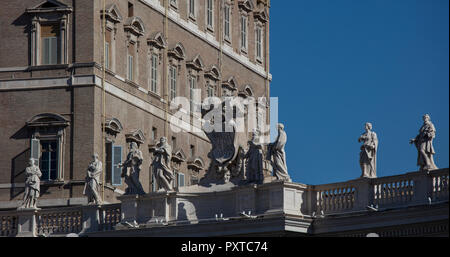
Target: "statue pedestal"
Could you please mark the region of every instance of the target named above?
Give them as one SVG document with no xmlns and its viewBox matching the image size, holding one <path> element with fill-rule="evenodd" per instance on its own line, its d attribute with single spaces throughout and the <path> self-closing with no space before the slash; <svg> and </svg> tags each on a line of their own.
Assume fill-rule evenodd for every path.
<svg viewBox="0 0 450 257">
<path fill-rule="evenodd" d="M 83 225 L 82 223 L 83 230 L 79 233 L 81 234 L 91 232 L 99 231 L 100 221 L 100 205 L 89 205 L 85 206 L 82 206 L 82 219 Z"/>
<path fill-rule="evenodd" d="M 116 226 L 117 229 L 121 229 L 123 225 L 124 226 L 127 227 L 132 226 L 136 226 L 137 224 L 139 205 L 139 195 L 123 195 L 116 198 L 121 201 L 121 209 L 122 221 L 118 224 Z"/>
<path fill-rule="evenodd" d="M 37 235 L 36 231 L 37 229 L 36 219 L 37 211 L 41 209 L 38 208 L 19 208 L 17 209 L 18 219 L 18 224 L 17 237 L 36 237 Z"/>
<path fill-rule="evenodd" d="M 282 216 L 286 214 L 299 216 L 308 215 L 307 207 L 312 205 L 304 200 L 307 193 L 305 185 L 279 181 L 263 184 L 252 184 L 241 186 L 237 186 L 231 183 L 214 185 L 207 187 L 198 185 L 180 188 L 178 192 L 155 192 L 140 196 L 123 196 L 117 197 L 122 203 L 122 209 L 123 220 L 118 229 L 135 228 L 140 224 L 146 227 L 152 226 L 183 223 L 193 224 L 203 222 L 232 219 L 251 219 L 264 216 Z"/>
</svg>

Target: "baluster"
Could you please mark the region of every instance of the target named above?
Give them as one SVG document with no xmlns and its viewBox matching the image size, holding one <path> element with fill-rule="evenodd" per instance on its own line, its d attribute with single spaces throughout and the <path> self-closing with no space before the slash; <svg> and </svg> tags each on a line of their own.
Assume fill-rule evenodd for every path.
<svg viewBox="0 0 450 257">
<path fill-rule="evenodd" d="M 399 195 L 399 200 L 401 203 L 405 203 L 407 202 L 404 193 L 405 195 L 405 190 L 406 184 L 405 180 L 401 180 L 400 182 Z"/>
</svg>

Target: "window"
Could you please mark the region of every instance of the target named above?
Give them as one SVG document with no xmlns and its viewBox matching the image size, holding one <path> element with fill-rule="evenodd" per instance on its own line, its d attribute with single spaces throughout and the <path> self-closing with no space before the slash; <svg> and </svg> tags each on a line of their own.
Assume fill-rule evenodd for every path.
<svg viewBox="0 0 450 257">
<path fill-rule="evenodd" d="M 121 168 L 117 166 L 122 162 L 122 146 L 119 146 L 115 145 L 111 142 L 107 142 L 105 145 L 105 152 L 106 154 L 105 159 L 106 165 L 105 174 L 105 178 L 106 182 L 111 184 L 114 186 L 118 186 L 122 184 L 121 173 Z"/>
<path fill-rule="evenodd" d="M 189 16 L 190 18 L 194 18 L 196 17 L 195 12 L 195 0 L 189 0 L 189 9 L 188 7 L 189 12 Z"/>
<path fill-rule="evenodd" d="M 185 175 L 182 173 L 178 173 L 178 187 L 184 187 L 185 185 Z"/>
<path fill-rule="evenodd" d="M 191 158 L 195 156 L 195 147 L 196 146 L 192 145 L 190 147 L 190 154 Z"/>
<path fill-rule="evenodd" d="M 30 45 L 29 52 L 31 66 L 43 65 L 67 64 L 68 60 L 68 53 L 69 49 L 68 42 L 69 38 L 67 34 L 70 30 L 69 15 L 73 12 L 73 8 L 57 1 L 43 1 L 39 4 L 31 8 L 26 8 L 26 13 L 30 15 L 31 24 L 26 24 L 29 31 Z"/>
<path fill-rule="evenodd" d="M 27 122 L 27 126 L 31 133 L 30 152 L 30 158 L 36 159 L 36 164 L 40 167 L 42 174 L 41 180 L 53 181 L 55 180 L 62 181 L 64 177 L 64 131 L 67 126 L 69 126 L 69 121 L 62 116 L 57 114 L 43 113 L 45 114 L 39 114 L 33 117 Z"/>
<path fill-rule="evenodd" d="M 256 56 L 257 60 L 262 61 L 263 53 L 263 49 L 262 45 L 263 39 L 263 33 L 262 28 L 261 26 L 257 26 L 256 29 Z"/>
<path fill-rule="evenodd" d="M 157 54 L 152 54 L 151 59 L 151 83 L 150 88 L 151 92 L 156 93 L 157 93 L 158 75 L 158 59 L 159 59 Z"/>
<path fill-rule="evenodd" d="M 170 90 L 170 99 L 171 101 L 176 97 L 177 85 L 176 77 L 177 69 L 175 66 L 171 65 L 169 71 Z"/>
<path fill-rule="evenodd" d="M 213 85 L 209 85 L 207 91 L 207 97 L 214 97 L 215 95 L 215 89 Z"/>
<path fill-rule="evenodd" d="M 133 71 L 134 73 L 133 64 L 133 57 L 132 55 L 128 55 L 128 64 L 127 79 L 131 81 L 133 80 Z"/>
<path fill-rule="evenodd" d="M 231 12 L 231 8 L 229 5 L 225 5 L 224 10 L 224 36 L 226 40 L 231 41 L 230 24 L 231 18 L 230 20 Z"/>
<path fill-rule="evenodd" d="M 151 136 L 151 140 L 154 140 L 152 141 L 156 140 L 157 136 L 157 128 L 153 127 L 152 126 Z"/>
<path fill-rule="evenodd" d="M 243 15 L 242 17 L 241 15 L 241 51 L 242 49 L 245 53 L 247 50 L 247 17 Z"/>
<path fill-rule="evenodd" d="M 170 5 L 176 8 L 177 8 L 178 4 L 177 5 L 177 0 L 170 0 Z"/>
<path fill-rule="evenodd" d="M 172 142 L 172 149 L 175 149 L 176 147 L 176 137 L 173 137 L 171 138 Z"/>
<path fill-rule="evenodd" d="M 41 148 L 40 169 L 42 173 L 41 179 L 49 181 L 58 179 L 57 165 L 58 166 L 58 140 L 51 140 L 47 141 L 41 140 L 40 143 Z"/>
<path fill-rule="evenodd" d="M 193 113 L 194 111 L 195 105 L 195 101 L 194 97 L 195 97 L 194 93 L 196 88 L 196 78 L 194 76 L 190 76 L 189 78 L 190 94 L 190 112 Z"/>
<path fill-rule="evenodd" d="M 41 44 L 42 42 L 41 49 L 41 64 L 46 65 L 58 64 L 59 62 L 60 47 L 59 46 L 59 35 L 60 29 L 58 24 L 55 23 L 51 24 L 41 25 Z"/>
<path fill-rule="evenodd" d="M 212 0 L 207 0 L 207 26 L 209 29 L 213 29 L 213 23 L 214 15 L 213 17 L 214 11 L 214 1 Z"/>
<path fill-rule="evenodd" d="M 133 17 L 134 15 L 134 5 L 132 3 L 128 2 L 128 17 Z"/>
</svg>

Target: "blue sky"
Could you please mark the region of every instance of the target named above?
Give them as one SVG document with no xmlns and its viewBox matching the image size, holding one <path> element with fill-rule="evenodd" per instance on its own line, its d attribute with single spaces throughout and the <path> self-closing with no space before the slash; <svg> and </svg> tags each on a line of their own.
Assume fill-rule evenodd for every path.
<svg viewBox="0 0 450 257">
<path fill-rule="evenodd" d="M 288 169 L 294 181 L 309 184 L 322 184 L 350 180 L 360 176 L 358 138 L 364 131 L 364 122 L 371 122 L 379 139 L 377 176 L 394 175 L 417 170 L 416 162 L 417 151 L 408 141 L 416 136 L 422 123 L 422 114 L 429 113 L 438 133 L 434 143 L 436 152 L 435 161 L 438 167 L 449 167 L 449 0 L 311 0 L 287 1 L 273 0 L 270 9 L 271 26 L 270 31 L 271 71 L 273 78 L 271 85 L 271 97 L 279 97 L 279 121 L 285 124 L 288 140 L 286 148 Z"/>
</svg>

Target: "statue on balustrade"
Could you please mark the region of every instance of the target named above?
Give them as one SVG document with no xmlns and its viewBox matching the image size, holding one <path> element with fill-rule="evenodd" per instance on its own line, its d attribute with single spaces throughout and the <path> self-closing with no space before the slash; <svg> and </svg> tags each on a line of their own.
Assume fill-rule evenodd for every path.
<svg viewBox="0 0 450 257">
<path fill-rule="evenodd" d="M 358 142 L 363 142 L 361 147 L 360 158 L 360 165 L 362 172 L 361 177 L 370 178 L 376 178 L 376 163 L 377 155 L 378 141 L 376 133 L 372 131 L 372 123 L 365 123 L 365 132 L 359 137 Z"/>
<path fill-rule="evenodd" d="M 139 177 L 143 160 L 142 152 L 138 148 L 137 142 L 130 142 L 130 152 L 128 153 L 126 161 L 117 166 L 122 167 L 122 172 L 121 176 L 125 178 L 125 182 L 128 186 L 126 190 L 125 195 L 141 195 L 145 194 L 142 186 L 139 180 Z"/>
<path fill-rule="evenodd" d="M 245 156 L 247 160 L 246 172 L 246 178 L 247 182 L 251 182 L 258 183 L 262 182 L 264 178 L 263 175 L 263 156 L 264 158 L 263 149 L 263 145 L 261 142 L 259 133 L 258 129 L 253 132 L 252 140 L 248 142 L 249 148 Z"/>
<path fill-rule="evenodd" d="M 280 123 L 278 125 L 278 134 L 277 138 L 275 142 L 269 144 L 268 149 L 269 156 L 272 164 L 273 170 L 275 176 L 279 180 L 291 182 L 292 181 L 289 175 L 287 170 L 286 157 L 284 148 L 287 141 L 287 136 L 284 130 L 284 125 Z"/>
<path fill-rule="evenodd" d="M 167 142 L 167 140 L 165 137 L 161 137 L 160 140 L 154 152 L 155 157 L 152 163 L 152 171 L 155 177 L 157 184 L 157 190 L 173 191 L 172 183 L 174 180 L 174 176 L 173 172 L 171 168 L 172 148 Z"/>
<path fill-rule="evenodd" d="M 23 204 L 18 208 L 31 208 L 36 209 L 37 203 L 37 199 L 39 198 L 40 194 L 40 178 L 42 174 L 39 168 L 35 163 L 35 159 L 31 158 L 29 160 L 29 165 L 26 169 L 25 171 L 26 179 L 25 184 L 25 188 Z"/>
<path fill-rule="evenodd" d="M 419 131 L 419 134 L 415 138 L 410 140 L 410 144 L 414 143 L 418 151 L 417 165 L 420 166 L 420 171 L 430 171 L 439 168 L 435 165 L 433 156 L 435 153 L 433 145 L 433 140 L 436 135 L 436 130 L 428 114 L 426 114 L 422 117 L 424 122 L 422 126 Z"/>
<path fill-rule="evenodd" d="M 89 164 L 87 171 L 87 175 L 85 179 L 85 185 L 83 193 L 85 195 L 88 197 L 88 204 L 100 204 L 101 202 L 101 198 L 99 194 L 99 188 L 100 176 L 102 172 L 102 162 L 100 161 L 97 153 L 96 153 L 91 157 L 93 157 L 93 161 Z"/>
</svg>

